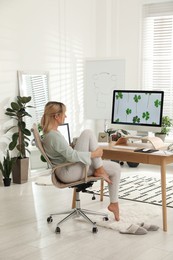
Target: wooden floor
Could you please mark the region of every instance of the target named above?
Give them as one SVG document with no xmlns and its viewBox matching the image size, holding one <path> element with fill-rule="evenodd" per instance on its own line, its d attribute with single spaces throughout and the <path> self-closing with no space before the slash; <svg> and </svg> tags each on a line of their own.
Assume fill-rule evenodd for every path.
<svg viewBox="0 0 173 260">
<path fill-rule="evenodd" d="M 164 260 L 173 260 L 173 209 L 168 208 L 168 232 L 162 232 L 162 215 L 151 221 L 160 226 L 159 232 L 148 232 L 148 234 L 142 236 L 121 234 L 117 231 L 100 227 L 98 233 L 94 234 L 91 232 L 92 228 L 88 223 L 78 222 L 72 219 L 61 225 L 61 234 L 55 234 L 56 218 L 51 224 L 47 224 L 47 218 L 49 213 L 69 209 L 71 205 L 72 189 L 59 190 L 52 186 L 40 186 L 35 184 L 36 175 L 40 175 L 39 171 L 31 174 L 29 181 L 25 184 L 20 185 L 14 184 L 9 187 L 0 186 L 0 260 L 53 260 L 57 259 L 62 260 L 66 259 L 75 260 L 79 259 L 86 260 Z M 109 202 L 109 198 L 105 197 L 103 202 L 99 202 L 99 196 L 95 201 L 91 200 L 90 194 L 82 194 L 81 198 L 82 202 L 82 206 L 89 209 L 98 210 L 106 208 Z M 135 169 L 130 168 L 125 164 L 121 171 L 136 171 L 144 170 L 151 172 L 159 173 L 158 167 L 140 165 Z M 170 165 L 168 172 L 173 175 L 173 169 Z M 123 207 L 124 201 L 120 199 L 120 207 Z M 57 220 L 62 219 L 59 216 Z M 136 202 L 136 207 L 139 205 Z"/>
</svg>

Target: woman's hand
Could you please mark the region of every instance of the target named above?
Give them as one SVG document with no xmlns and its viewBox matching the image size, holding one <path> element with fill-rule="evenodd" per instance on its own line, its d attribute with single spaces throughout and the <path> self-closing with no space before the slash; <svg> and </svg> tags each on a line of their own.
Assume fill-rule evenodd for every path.
<svg viewBox="0 0 173 260">
<path fill-rule="evenodd" d="M 103 153 L 103 152 L 102 148 L 98 147 L 95 151 L 91 152 L 91 158 L 102 157 Z"/>
</svg>

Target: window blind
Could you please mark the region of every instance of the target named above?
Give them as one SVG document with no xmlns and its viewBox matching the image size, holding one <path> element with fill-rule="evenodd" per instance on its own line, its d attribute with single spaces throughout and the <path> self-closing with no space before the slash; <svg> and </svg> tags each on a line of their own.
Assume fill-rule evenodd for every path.
<svg viewBox="0 0 173 260">
<path fill-rule="evenodd" d="M 28 117 L 25 119 L 27 124 L 27 127 L 30 128 L 32 127 L 33 123 L 40 123 L 41 118 L 43 114 L 45 104 L 47 103 L 49 99 L 48 88 L 48 75 L 46 74 L 22 74 L 22 87 L 24 90 L 24 95 L 29 96 L 31 96 L 31 101 L 29 105 L 33 106 L 35 108 L 31 108 L 27 109 L 27 112 L 33 117 Z"/>
<path fill-rule="evenodd" d="M 148 4 L 143 6 L 143 41 L 142 56 L 142 89 L 160 90 L 164 90 L 164 109 L 163 114 L 169 116 L 173 119 L 173 54 L 173 2 L 167 2 L 163 3 L 153 4 Z"/>
</svg>

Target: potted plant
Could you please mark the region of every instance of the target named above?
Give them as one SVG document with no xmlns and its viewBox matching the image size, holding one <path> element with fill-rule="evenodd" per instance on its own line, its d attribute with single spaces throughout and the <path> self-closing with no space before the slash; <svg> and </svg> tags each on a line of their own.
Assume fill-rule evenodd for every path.
<svg viewBox="0 0 173 260">
<path fill-rule="evenodd" d="M 164 142 L 166 135 L 168 135 L 171 129 L 172 124 L 173 126 L 172 121 L 172 119 L 168 116 L 164 116 L 162 117 L 161 132 L 159 132 L 155 133 L 155 136 L 160 137 Z"/>
<path fill-rule="evenodd" d="M 3 178 L 4 186 L 10 186 L 11 182 L 11 180 L 10 176 L 12 172 L 13 167 L 15 163 L 15 158 L 10 157 L 9 150 L 7 150 L 6 156 L 3 157 L 3 161 L 1 162 L 0 160 L 0 170 L 2 174 Z"/>
<path fill-rule="evenodd" d="M 26 97 L 22 97 L 18 96 L 17 97 L 15 102 L 11 102 L 11 107 L 7 108 L 5 114 L 9 116 L 16 121 L 16 124 L 9 128 L 7 131 L 9 131 L 12 129 L 18 129 L 12 135 L 12 140 L 9 144 L 9 150 L 11 151 L 15 149 L 17 150 L 16 162 L 13 169 L 12 173 L 13 177 L 13 182 L 16 183 L 20 184 L 28 181 L 28 176 L 29 159 L 26 155 L 26 151 L 30 152 L 28 148 L 30 141 L 31 132 L 28 128 L 27 130 L 26 124 L 24 120 L 25 117 L 31 117 L 31 115 L 25 110 L 28 108 L 33 108 L 32 106 L 26 105 L 30 102 L 31 98 L 30 96 Z"/>
</svg>

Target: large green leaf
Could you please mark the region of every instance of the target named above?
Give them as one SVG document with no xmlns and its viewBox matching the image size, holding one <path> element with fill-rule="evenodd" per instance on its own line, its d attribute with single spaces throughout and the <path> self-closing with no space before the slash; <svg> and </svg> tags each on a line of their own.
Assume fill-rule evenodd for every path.
<svg viewBox="0 0 173 260">
<path fill-rule="evenodd" d="M 5 114 L 12 117 L 17 115 L 15 114 L 17 113 L 12 112 L 6 112 Z"/>
<path fill-rule="evenodd" d="M 11 106 L 14 111 L 18 111 L 20 108 L 19 104 L 15 102 L 13 102 L 12 101 Z"/>
<path fill-rule="evenodd" d="M 30 138 L 29 138 L 26 136 L 24 136 L 24 140 L 28 140 L 30 143 Z"/>
<path fill-rule="evenodd" d="M 11 151 L 16 147 L 17 143 L 17 140 L 16 142 L 14 141 L 10 143 L 9 146 L 9 150 Z"/>
<path fill-rule="evenodd" d="M 31 134 L 30 130 L 26 129 L 23 129 L 22 131 L 25 135 L 30 136 L 31 136 Z"/>
<path fill-rule="evenodd" d="M 17 96 L 17 99 L 20 103 L 25 104 L 31 101 L 31 96 L 25 97 L 26 96 L 23 97 Z"/>
</svg>

